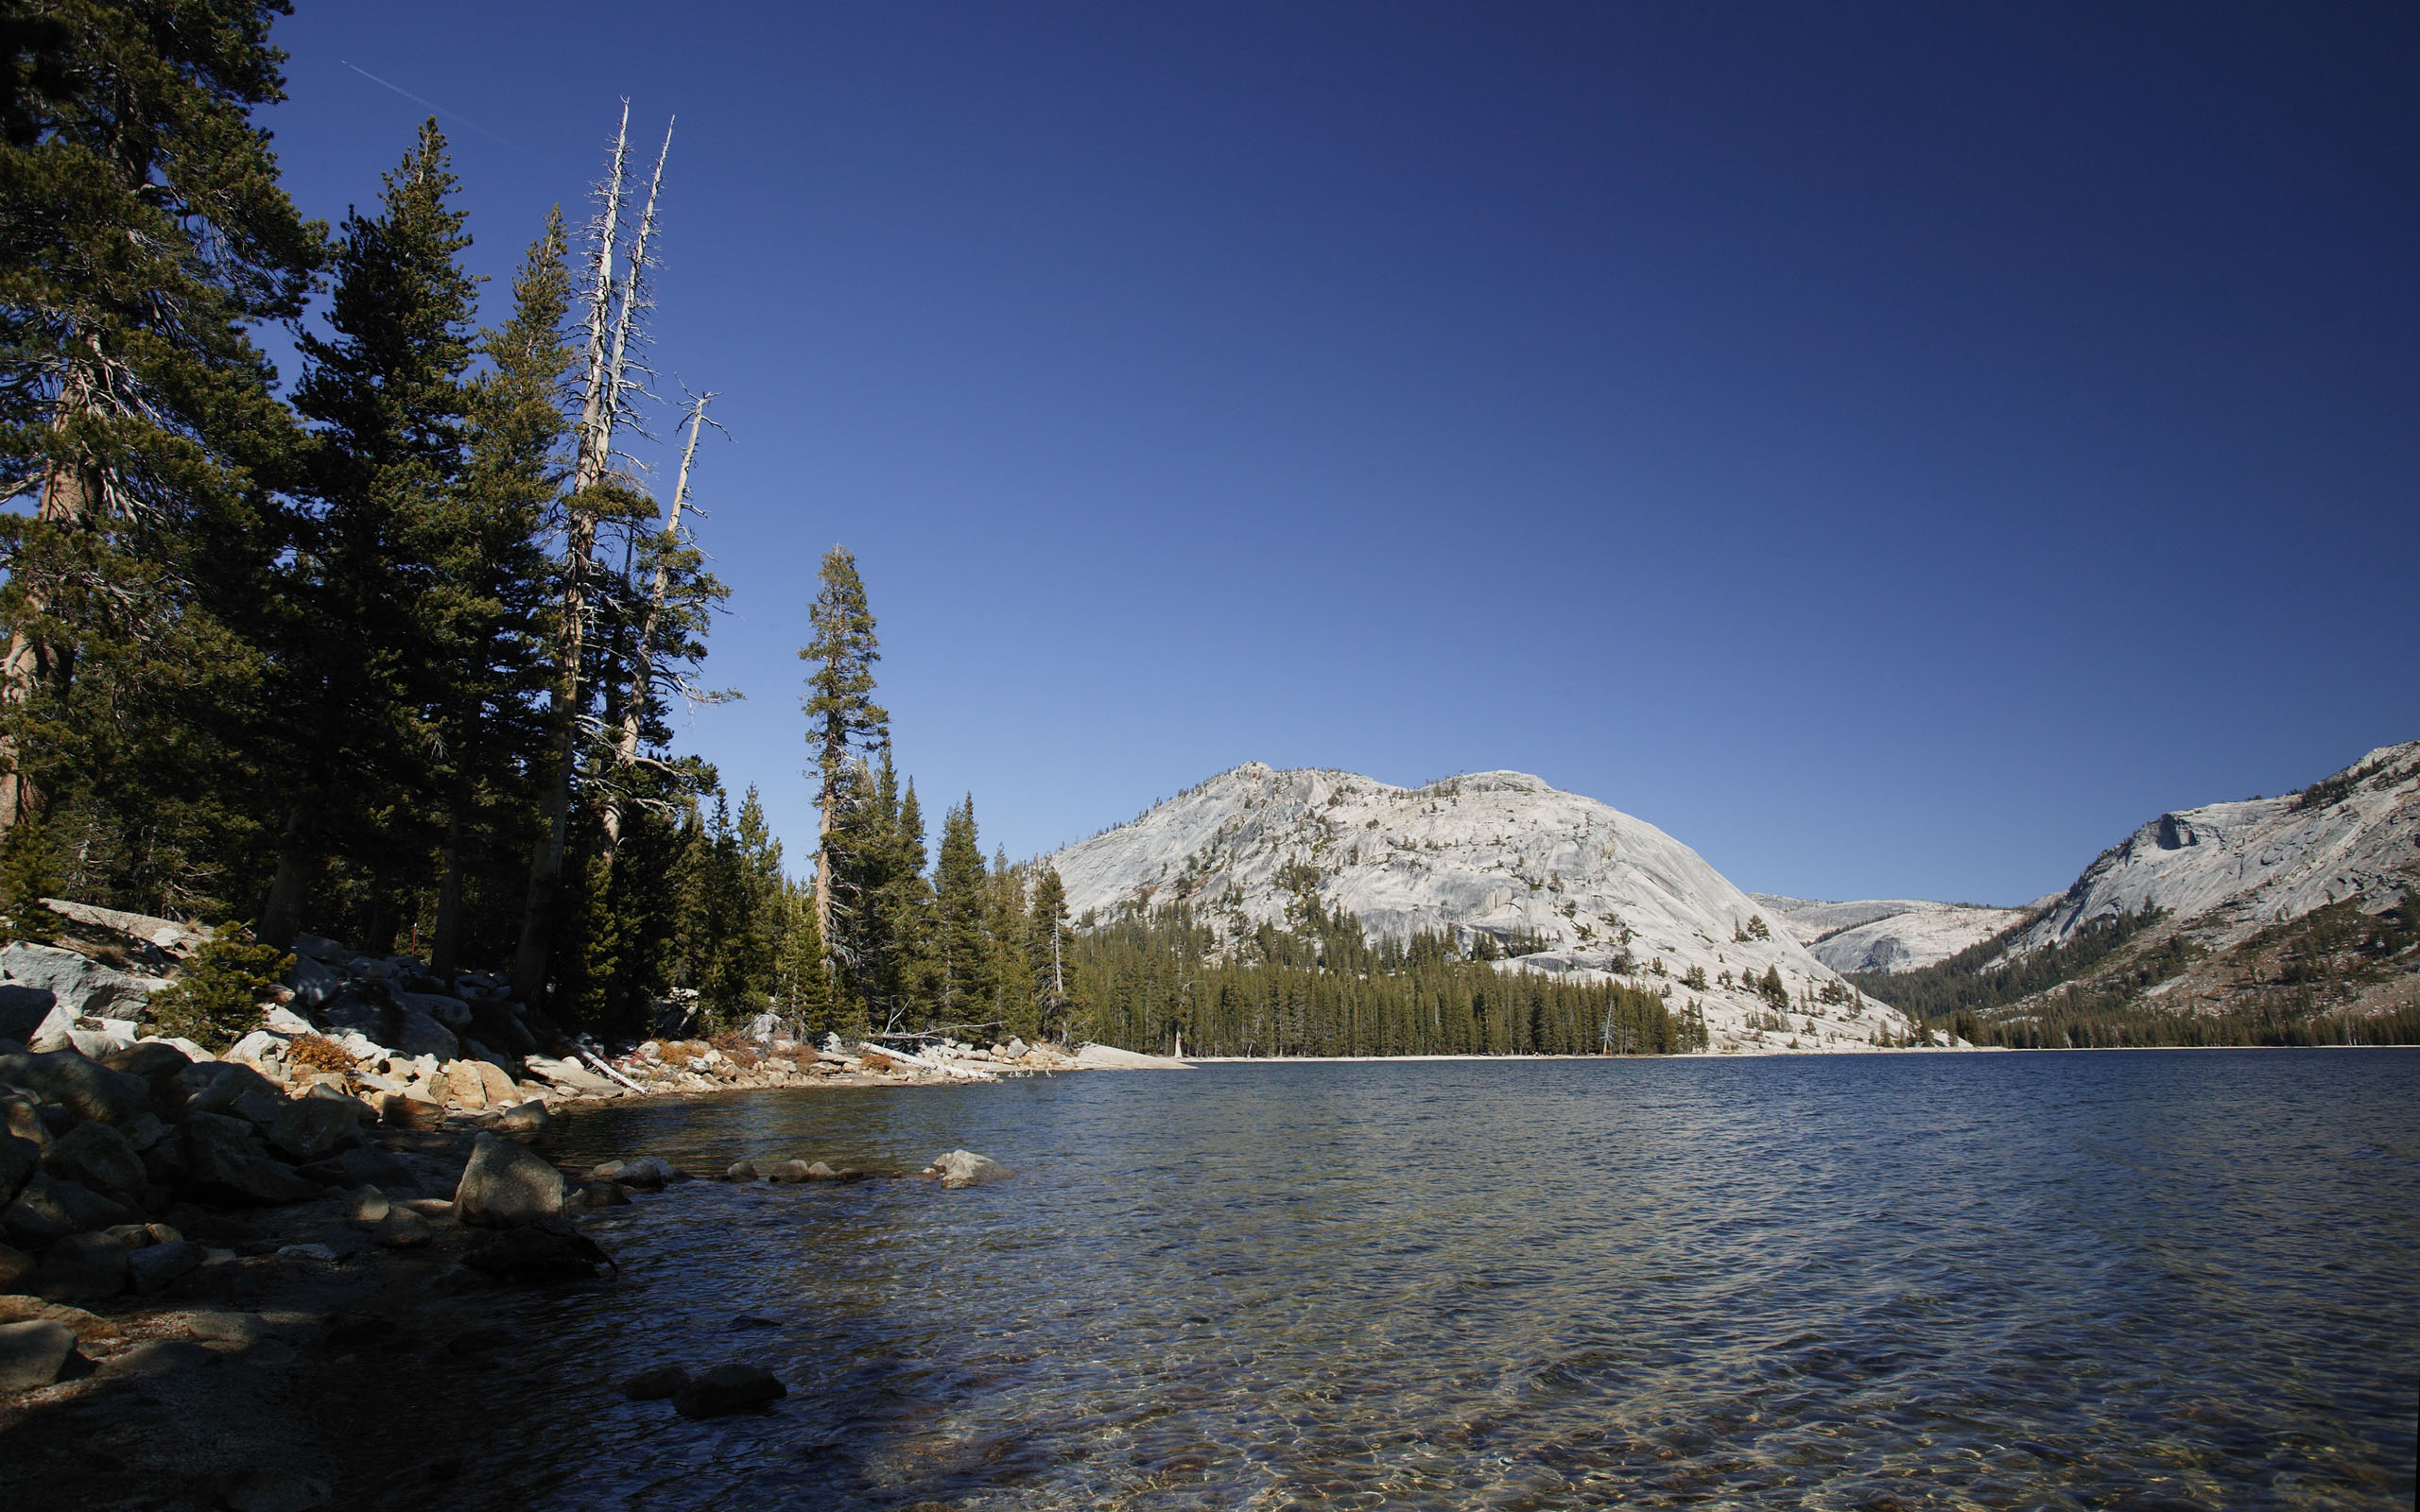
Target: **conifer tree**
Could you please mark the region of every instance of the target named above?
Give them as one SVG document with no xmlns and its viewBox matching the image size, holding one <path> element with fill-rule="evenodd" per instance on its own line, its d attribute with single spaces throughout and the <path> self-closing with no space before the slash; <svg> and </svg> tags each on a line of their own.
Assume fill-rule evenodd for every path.
<svg viewBox="0 0 2420 1512">
<path fill-rule="evenodd" d="M 1034 981 L 1038 1026 L 1042 1033 L 1063 1032 L 1069 1006 L 1073 964 L 1069 953 L 1070 934 L 1068 911 L 1063 884 L 1054 868 L 1044 865 L 1034 882 L 1027 940 L 1031 977 Z"/>
<path fill-rule="evenodd" d="M 0 833 L 23 816 L 51 816 L 54 842 L 70 836 L 84 887 L 138 904 L 219 905 L 245 884 L 220 869 L 249 833 L 246 809 L 262 778 L 248 743 L 262 715 L 258 625 L 280 540 L 274 491 L 287 480 L 296 436 L 247 325 L 295 318 L 320 259 L 323 228 L 297 217 L 251 110 L 283 98 L 282 56 L 267 40 L 278 5 L 256 0 L 56 0 L 37 8 L 13 7 L 0 130 L 0 498 L 34 497 L 32 514 L 0 513 Z"/>
<path fill-rule="evenodd" d="M 349 215 L 338 244 L 328 335 L 305 334 L 300 343 L 306 366 L 295 407 L 316 424 L 309 452 L 311 486 L 319 507 L 302 520 L 291 572 L 282 687 L 293 734 L 283 756 L 288 792 L 276 872 L 259 934 L 268 945 L 290 944 L 325 856 L 338 846 L 369 867 L 375 892 L 369 944 L 379 945 L 378 909 L 428 844 L 419 817 L 434 809 L 441 783 L 428 756 L 441 739 L 435 712 L 458 694 L 430 615 L 443 619 L 442 563 L 458 556 L 456 493 L 463 469 L 475 282 L 456 261 L 470 240 L 449 200 L 456 187 L 441 133 L 431 117 L 397 168 L 386 175 L 378 216 Z"/>
<path fill-rule="evenodd" d="M 1025 868 L 1010 864 L 1004 848 L 997 848 L 987 883 L 986 924 L 992 1016 L 1002 1031 L 994 1038 L 1039 1038 L 1040 1021 L 1031 963 L 1031 919 L 1027 910 Z"/>
<path fill-rule="evenodd" d="M 840 826 L 848 791 L 870 753 L 889 750 L 888 713 L 873 702 L 873 663 L 880 659 L 875 624 L 853 554 L 837 544 L 822 558 L 819 593 L 809 610 L 813 638 L 798 656 L 814 664 L 803 703 L 819 812 L 815 909 L 820 936 L 836 954 L 843 953 L 848 933 L 835 914 L 855 902 L 836 903 L 835 885 L 843 870 L 862 869 L 865 858 L 849 854 L 854 840 Z"/>
<path fill-rule="evenodd" d="M 934 1007 L 942 1022 L 955 1023 L 990 1005 L 990 964 L 986 927 L 989 899 L 984 865 L 970 795 L 946 812 L 933 878 L 933 922 L 930 952 L 934 967 Z"/>
<path fill-rule="evenodd" d="M 465 875 L 477 852 L 510 854 L 544 739 L 536 706 L 546 686 L 551 584 L 542 539 L 566 473 L 565 438 L 560 398 L 575 355 L 563 329 L 571 302 L 564 225 L 556 210 L 514 278 L 511 317 L 481 341 L 491 366 L 469 396 L 468 466 L 439 537 L 441 571 L 420 608 L 430 626 L 432 647 L 454 685 L 434 711 L 446 806 L 431 966 L 441 979 L 453 975 L 460 952 Z M 487 900 L 500 912 L 508 894 L 499 885 Z"/>
</svg>

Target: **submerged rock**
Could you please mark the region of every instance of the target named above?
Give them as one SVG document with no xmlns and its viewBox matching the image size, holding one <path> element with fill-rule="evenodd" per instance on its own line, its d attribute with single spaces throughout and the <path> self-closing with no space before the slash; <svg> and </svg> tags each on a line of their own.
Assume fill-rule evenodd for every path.
<svg viewBox="0 0 2420 1512">
<path fill-rule="evenodd" d="M 599 1267 L 613 1265 L 610 1256 L 565 1219 L 554 1215 L 492 1234 L 464 1256 L 464 1263 L 474 1269 L 504 1279 L 540 1280 L 587 1279 Z"/>
<path fill-rule="evenodd" d="M 695 1418 L 717 1416 L 759 1406 L 786 1395 L 786 1385 L 761 1367 L 739 1364 L 728 1364 L 713 1368 L 672 1393 L 675 1409 L 683 1417 Z"/>
<path fill-rule="evenodd" d="M 731 1164 L 724 1174 L 724 1180 L 735 1183 L 754 1182 L 760 1178 L 757 1169 L 752 1162 L 743 1160 Z"/>
<path fill-rule="evenodd" d="M 1003 1180 L 1013 1175 L 1009 1169 L 983 1156 L 959 1148 L 935 1160 L 931 1168 L 940 1177 L 943 1188 L 959 1189 Z"/>
</svg>

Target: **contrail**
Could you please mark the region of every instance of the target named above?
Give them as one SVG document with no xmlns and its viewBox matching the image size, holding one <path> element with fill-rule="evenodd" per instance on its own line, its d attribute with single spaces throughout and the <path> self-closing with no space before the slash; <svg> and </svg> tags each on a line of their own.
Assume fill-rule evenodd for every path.
<svg viewBox="0 0 2420 1512">
<path fill-rule="evenodd" d="M 364 77 L 436 113 L 455 120 L 475 131 L 510 147 L 514 144 L 464 116 L 438 105 L 434 102 L 403 88 L 343 60 L 338 60 L 348 68 Z"/>
</svg>

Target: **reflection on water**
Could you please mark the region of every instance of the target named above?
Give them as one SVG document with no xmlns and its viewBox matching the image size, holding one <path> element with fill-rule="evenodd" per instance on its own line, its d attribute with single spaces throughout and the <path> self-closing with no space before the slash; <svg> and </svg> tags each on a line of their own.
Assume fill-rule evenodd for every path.
<svg viewBox="0 0 2420 1512">
<path fill-rule="evenodd" d="M 984 1087 L 769 1093 L 590 1112 L 571 1131 L 580 1159 L 655 1152 L 698 1170 L 794 1156 L 895 1170 L 963 1144 L 1019 1171 L 1009 1184 L 949 1194 L 923 1182 L 737 1189 L 700 1181 L 595 1219 L 626 1268 L 620 1287 L 528 1300 L 525 1369 L 557 1383 L 511 1424 L 476 1493 L 513 1506 L 1096 1508 L 1734 1506 L 1841 1507 L 2410 1507 L 2413 1493 L 2414 1366 L 2420 1319 L 2420 1054 L 2264 1051 L 1650 1061 L 1232 1066 L 1184 1074 L 1095 1074 Z M 611 1383 L 666 1359 L 700 1366 L 735 1357 L 772 1366 L 793 1391 L 770 1415 L 695 1424 L 618 1398 Z"/>
</svg>

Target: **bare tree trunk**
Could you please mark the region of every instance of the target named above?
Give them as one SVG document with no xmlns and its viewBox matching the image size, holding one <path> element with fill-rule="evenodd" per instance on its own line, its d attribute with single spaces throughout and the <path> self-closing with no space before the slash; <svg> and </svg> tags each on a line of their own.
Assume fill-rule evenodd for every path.
<svg viewBox="0 0 2420 1512">
<path fill-rule="evenodd" d="M 73 679 L 74 647 L 50 642 L 20 626 L 12 630 L 4 655 L 0 655 L 0 707 L 12 713 L 26 706 L 41 689 L 64 695 Z M 50 468 L 43 480 L 39 513 L 43 522 L 75 529 L 93 528 L 105 509 L 106 483 L 87 465 Z M 22 766 L 15 735 L 0 733 L 0 837 L 4 837 L 21 820 L 40 820 L 46 799 Z M 40 616 L 49 606 L 44 585 L 29 577 L 20 584 L 28 617 Z M 62 429 L 81 401 L 77 396 L 86 385 L 73 384 L 63 395 L 52 428 Z"/>
<path fill-rule="evenodd" d="M 654 572 L 648 604 L 636 639 L 615 747 L 616 766 L 626 773 L 636 765 L 643 717 L 651 690 L 653 639 L 666 605 L 668 590 L 668 563 L 660 557 Z M 711 391 L 694 398 L 668 521 L 662 535 L 666 552 L 678 547 L 682 517 L 688 498 L 690 473 L 708 403 L 716 395 Z M 627 795 L 617 789 L 608 796 L 602 819 L 609 860 L 618 847 L 627 806 Z"/>
<path fill-rule="evenodd" d="M 546 830 L 536 847 L 511 977 L 513 993 L 530 1006 L 542 1006 L 567 844 L 571 786 L 575 771 L 588 609 L 587 591 L 595 548 L 596 516 L 583 496 L 604 479 L 612 453 L 614 381 L 609 371 L 619 213 L 626 185 L 628 109 L 626 101 L 602 207 L 591 274 L 581 415 L 577 428 L 575 466 L 565 524 L 564 582 L 545 799 Z"/>
<path fill-rule="evenodd" d="M 276 870 L 256 935 L 261 942 L 286 951 L 300 932 L 302 910 L 311 887 L 315 885 L 323 860 L 318 846 L 307 838 L 310 817 L 305 805 L 299 800 L 288 808 Z"/>
</svg>

